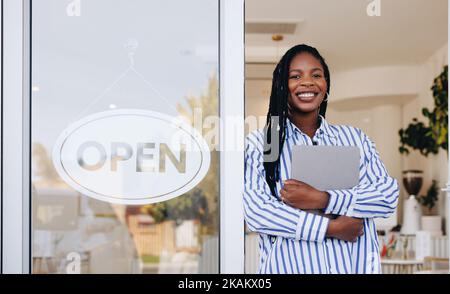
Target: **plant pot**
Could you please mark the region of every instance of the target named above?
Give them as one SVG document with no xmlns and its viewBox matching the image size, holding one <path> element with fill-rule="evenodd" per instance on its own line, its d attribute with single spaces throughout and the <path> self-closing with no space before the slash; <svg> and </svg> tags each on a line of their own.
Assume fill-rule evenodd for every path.
<svg viewBox="0 0 450 294">
<path fill-rule="evenodd" d="M 422 228 L 420 228 L 421 211 L 420 206 L 414 195 L 410 195 L 404 202 L 403 217 L 403 222 L 401 230 L 401 233 L 405 235 L 413 235 Z"/>
<path fill-rule="evenodd" d="M 422 230 L 431 232 L 435 234 L 441 235 L 442 231 L 441 227 L 442 221 L 441 216 L 437 215 L 433 215 L 435 216 L 422 216 L 421 219 Z"/>
</svg>

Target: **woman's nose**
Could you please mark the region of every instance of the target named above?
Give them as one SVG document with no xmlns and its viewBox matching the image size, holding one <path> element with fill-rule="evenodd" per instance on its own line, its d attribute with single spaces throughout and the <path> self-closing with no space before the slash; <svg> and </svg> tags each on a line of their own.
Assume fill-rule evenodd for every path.
<svg viewBox="0 0 450 294">
<path fill-rule="evenodd" d="M 307 87 L 314 85 L 312 81 L 309 79 L 307 78 L 301 81 L 301 85 Z"/>
</svg>

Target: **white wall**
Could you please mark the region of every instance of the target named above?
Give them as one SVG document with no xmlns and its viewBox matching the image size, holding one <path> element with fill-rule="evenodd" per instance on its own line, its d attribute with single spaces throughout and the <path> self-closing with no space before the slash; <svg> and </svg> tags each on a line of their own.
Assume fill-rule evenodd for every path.
<svg viewBox="0 0 450 294">
<path fill-rule="evenodd" d="M 267 115 L 270 95 L 271 84 L 271 80 L 246 80 L 245 87 L 245 111 L 247 116 L 265 117 Z"/>
<path fill-rule="evenodd" d="M 386 66 L 359 68 L 338 72 L 331 71 L 332 81 L 331 89 L 333 101 L 339 101 L 344 99 L 348 99 L 364 97 L 376 97 L 394 95 L 399 96 L 403 95 L 407 96 L 417 94 L 418 90 L 419 78 L 417 74 L 419 66 L 409 66 L 393 65 L 391 66 Z"/>
</svg>

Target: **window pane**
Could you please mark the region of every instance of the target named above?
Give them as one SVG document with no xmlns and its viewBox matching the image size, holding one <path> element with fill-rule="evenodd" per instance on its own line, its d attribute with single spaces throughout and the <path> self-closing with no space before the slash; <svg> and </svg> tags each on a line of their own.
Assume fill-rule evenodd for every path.
<svg viewBox="0 0 450 294">
<path fill-rule="evenodd" d="M 173 149 L 161 140 L 173 138 L 180 146 L 184 146 L 176 135 L 170 137 L 164 127 L 174 127 L 168 119 L 175 117 L 193 130 L 201 133 L 203 139 L 209 130 L 202 127 L 202 118 L 218 116 L 218 0 L 166 0 L 162 1 L 134 0 L 86 0 L 76 1 L 40 0 L 32 3 L 32 133 L 33 273 L 218 273 L 219 186 L 217 140 L 212 142 L 197 140 L 208 144 L 199 162 L 197 150 Z M 190 184 L 174 182 L 184 177 L 169 177 L 175 173 L 189 173 L 193 159 L 201 165 Z M 74 175 L 63 162 L 73 157 L 72 163 L 83 173 Z M 138 141 L 145 136 L 153 138 L 152 142 Z M 79 149 L 69 149 L 69 143 Z M 119 116 L 127 111 L 128 117 Z M 199 119 L 200 127 L 194 123 Z"/>
</svg>

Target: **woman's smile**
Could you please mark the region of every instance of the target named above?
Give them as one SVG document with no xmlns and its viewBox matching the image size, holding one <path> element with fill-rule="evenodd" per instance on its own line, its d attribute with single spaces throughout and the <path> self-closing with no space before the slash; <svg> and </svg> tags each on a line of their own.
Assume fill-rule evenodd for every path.
<svg viewBox="0 0 450 294">
<path fill-rule="evenodd" d="M 311 91 L 307 90 L 309 91 L 300 91 L 295 93 L 296 96 L 303 102 L 311 102 L 316 99 L 317 95 L 318 97 L 318 92 L 316 91 Z"/>
</svg>

